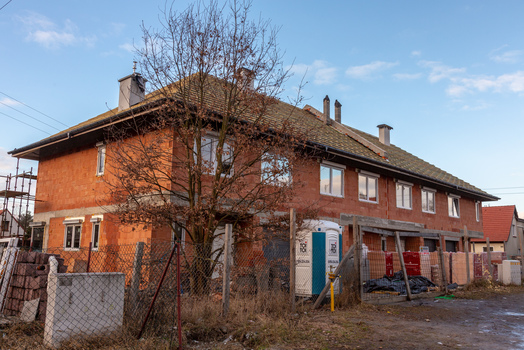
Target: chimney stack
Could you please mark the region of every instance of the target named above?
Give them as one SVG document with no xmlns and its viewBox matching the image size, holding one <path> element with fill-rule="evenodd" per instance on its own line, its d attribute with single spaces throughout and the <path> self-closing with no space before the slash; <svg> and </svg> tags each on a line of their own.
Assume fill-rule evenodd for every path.
<svg viewBox="0 0 524 350">
<path fill-rule="evenodd" d="M 141 102 L 145 99 L 145 86 L 146 80 L 138 73 L 136 73 L 136 62 L 134 62 L 133 70 L 132 74 L 118 80 L 120 84 L 118 112 L 129 108 L 132 106 Z"/>
<path fill-rule="evenodd" d="M 237 85 L 240 90 L 254 91 L 254 73 L 253 71 L 246 68 L 239 68 L 238 71 Z"/>
<path fill-rule="evenodd" d="M 337 100 L 336 99 L 334 106 L 335 104 L 335 121 L 339 123 L 341 123 L 341 103 Z"/>
<path fill-rule="evenodd" d="M 330 100 L 328 96 L 327 94 L 323 101 L 323 114 L 324 120 L 323 118 L 324 123 L 328 123 L 328 122 L 330 118 Z"/>
<path fill-rule="evenodd" d="M 385 124 L 382 124 L 377 126 L 379 129 L 379 141 L 383 144 L 387 146 L 390 146 L 390 130 L 394 129 L 392 127 Z"/>
</svg>

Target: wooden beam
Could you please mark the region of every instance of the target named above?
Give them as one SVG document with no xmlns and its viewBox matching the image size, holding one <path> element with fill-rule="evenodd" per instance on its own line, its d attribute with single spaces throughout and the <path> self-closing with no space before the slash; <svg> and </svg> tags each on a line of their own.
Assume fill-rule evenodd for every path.
<svg viewBox="0 0 524 350">
<path fill-rule="evenodd" d="M 418 231 L 424 228 L 424 224 L 394 220 L 363 216 L 341 213 L 340 216 L 340 226 L 351 226 L 353 219 L 353 217 L 357 217 L 359 225 L 364 226 L 368 226 L 377 228 L 381 228 L 389 230 L 398 231 Z"/>
<path fill-rule="evenodd" d="M 401 266 L 404 278 L 404 280 L 406 288 L 407 296 L 408 300 L 412 301 L 411 289 L 410 291 L 409 281 L 404 261 L 403 254 L 401 247 L 400 237 L 398 232 L 395 232 L 395 240 Z"/>
<path fill-rule="evenodd" d="M 295 279 L 296 259 L 296 216 L 295 209 L 291 207 L 290 212 L 290 299 L 292 314 L 295 314 L 296 310 L 295 299 L 295 283 L 296 283 Z"/>
<path fill-rule="evenodd" d="M 470 284 L 470 271 L 469 252 L 469 243 L 468 230 L 466 225 L 464 225 L 464 249 L 466 261 L 467 285 L 468 284 Z"/>
<path fill-rule="evenodd" d="M 340 277 L 339 276 L 340 271 L 343 267 L 343 266 L 350 258 L 354 257 L 355 245 L 354 243 L 345 254 L 336 269 L 334 273 L 336 278 Z M 319 295 L 313 306 L 313 310 L 314 309 L 318 308 L 321 304 L 330 288 L 331 281 L 328 281 L 323 289 Z"/>
</svg>

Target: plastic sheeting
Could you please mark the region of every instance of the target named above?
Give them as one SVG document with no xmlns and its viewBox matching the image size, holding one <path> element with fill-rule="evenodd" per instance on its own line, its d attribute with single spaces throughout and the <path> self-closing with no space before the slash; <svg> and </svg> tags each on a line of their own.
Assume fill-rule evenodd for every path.
<svg viewBox="0 0 524 350">
<path fill-rule="evenodd" d="M 364 292 L 369 293 L 376 291 L 385 291 L 398 292 L 402 295 L 407 294 L 403 275 L 402 271 L 398 271 L 391 277 L 384 275 L 384 277 L 379 279 L 371 279 L 365 282 L 364 287 Z M 410 289 L 412 294 L 418 294 L 423 292 L 427 292 L 429 287 L 436 287 L 437 285 L 427 278 L 423 276 L 408 276 Z"/>
</svg>

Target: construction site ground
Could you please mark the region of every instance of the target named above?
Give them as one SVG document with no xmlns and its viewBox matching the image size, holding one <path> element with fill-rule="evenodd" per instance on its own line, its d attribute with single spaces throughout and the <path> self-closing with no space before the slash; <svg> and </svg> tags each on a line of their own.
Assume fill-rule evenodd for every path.
<svg viewBox="0 0 524 350">
<path fill-rule="evenodd" d="M 524 288 L 492 286 L 486 289 L 465 292 L 460 290 L 454 293 L 455 297 L 451 299 L 424 298 L 415 300 L 383 305 L 362 304 L 345 310 L 337 310 L 332 313 L 327 305 L 320 310 L 308 312 L 286 322 L 275 323 L 271 326 L 256 327 L 256 325 L 267 325 L 263 315 L 253 321 L 253 327 L 248 327 L 233 338 L 212 342 L 188 342 L 189 347 L 195 349 L 381 349 L 524 349 Z"/>
</svg>

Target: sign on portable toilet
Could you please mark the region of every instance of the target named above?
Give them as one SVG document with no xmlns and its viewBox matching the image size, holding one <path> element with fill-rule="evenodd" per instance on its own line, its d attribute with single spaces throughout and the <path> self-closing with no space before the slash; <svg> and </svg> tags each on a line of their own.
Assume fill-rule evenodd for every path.
<svg viewBox="0 0 524 350">
<path fill-rule="evenodd" d="M 307 220 L 303 223 L 305 228 L 297 233 L 296 246 L 296 268 L 295 295 L 300 296 L 307 297 L 320 294 L 325 285 L 329 282 L 329 278 L 327 274 L 330 270 L 335 271 L 341 259 L 342 255 L 341 245 L 342 241 L 342 228 L 338 223 L 322 220 Z M 335 293 L 339 294 L 339 284 L 338 279 L 334 284 Z"/>
</svg>

